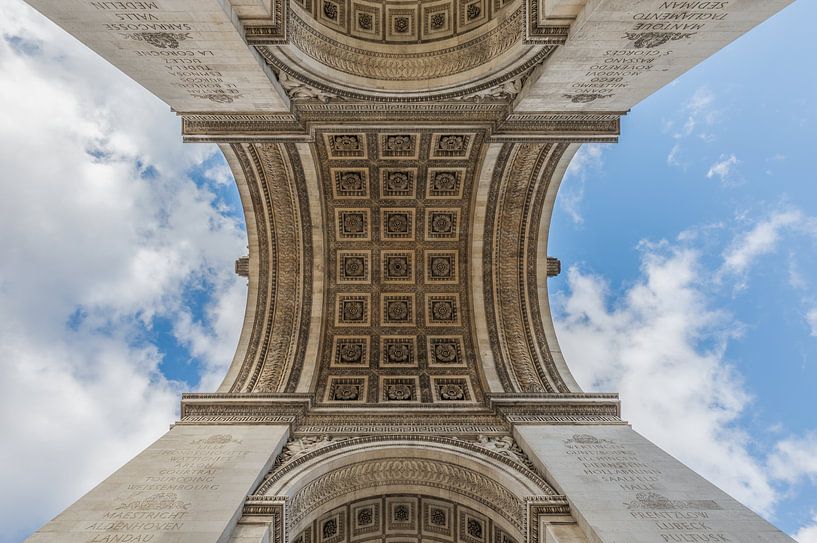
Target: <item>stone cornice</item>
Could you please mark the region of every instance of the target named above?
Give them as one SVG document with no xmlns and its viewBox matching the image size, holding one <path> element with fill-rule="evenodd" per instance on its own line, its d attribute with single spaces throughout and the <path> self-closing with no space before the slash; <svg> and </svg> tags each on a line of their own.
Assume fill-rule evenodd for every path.
<svg viewBox="0 0 817 543">
<path fill-rule="evenodd" d="M 529 394 L 518 393 L 490 395 L 489 400 L 493 408 L 509 425 L 522 424 L 627 424 L 619 418 L 621 413 L 618 394 L 608 393 Z"/>
<path fill-rule="evenodd" d="M 579 143 L 594 142 L 616 142 L 620 133 L 620 118 L 625 112 L 589 113 L 531 112 L 507 115 L 507 104 L 466 102 L 450 103 L 398 104 L 383 103 L 331 104 L 310 103 L 297 106 L 293 113 L 279 114 L 263 114 L 251 113 L 229 114 L 195 113 L 181 115 L 184 141 L 228 143 L 270 141 L 314 141 L 316 127 L 329 125 L 348 124 L 352 119 L 356 123 L 408 123 L 433 126 L 449 124 L 488 129 L 488 142 L 535 142 L 566 141 Z"/>
<path fill-rule="evenodd" d="M 620 403 L 617 394 L 585 393 L 551 394 L 494 394 L 488 396 L 488 407 L 456 410 L 425 406 L 387 410 L 380 408 L 345 409 L 341 412 L 335 409 L 315 408 L 310 394 L 276 394 L 190 393 L 182 395 L 180 424 L 288 424 L 296 434 L 345 434 L 354 435 L 396 433 L 416 434 L 433 433 L 452 435 L 505 434 L 515 424 L 626 424 L 620 417 Z"/>
<path fill-rule="evenodd" d="M 180 420 L 176 424 L 286 424 L 291 426 L 297 424 L 312 405 L 311 395 L 301 394 L 268 394 L 264 393 L 250 394 L 216 393 L 188 393 L 182 395 Z"/>
</svg>

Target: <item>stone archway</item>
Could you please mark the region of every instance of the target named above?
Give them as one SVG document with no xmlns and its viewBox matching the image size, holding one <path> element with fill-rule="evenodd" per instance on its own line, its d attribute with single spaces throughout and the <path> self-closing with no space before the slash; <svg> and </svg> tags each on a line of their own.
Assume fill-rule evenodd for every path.
<svg viewBox="0 0 817 543">
<path fill-rule="evenodd" d="M 549 485 L 509 436 L 480 436 L 475 440 L 422 436 L 372 436 L 360 438 L 305 436 L 290 440 L 265 479 L 248 499 L 241 525 L 267 525 L 273 540 L 327 543 L 344 541 L 377 540 L 399 535 L 400 541 L 421 540 L 459 541 L 477 543 L 537 541 L 541 523 L 575 524 L 566 500 Z"/>
<path fill-rule="evenodd" d="M 493 515 L 451 499 L 425 494 L 384 494 L 354 499 L 321 514 L 310 516 L 310 521 L 298 532 L 292 534 L 292 543 L 307 543 L 315 541 L 339 543 L 344 542 L 378 542 L 397 537 L 405 543 L 413 542 L 500 543 L 518 543 L 517 539 L 510 535 L 503 521 Z"/>
</svg>

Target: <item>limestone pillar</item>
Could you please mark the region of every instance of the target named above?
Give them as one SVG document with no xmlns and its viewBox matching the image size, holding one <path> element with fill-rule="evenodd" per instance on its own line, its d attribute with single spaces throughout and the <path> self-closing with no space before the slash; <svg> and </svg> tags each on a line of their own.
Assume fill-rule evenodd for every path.
<svg viewBox="0 0 817 543">
<path fill-rule="evenodd" d="M 288 111 L 289 102 L 274 75 L 255 50 L 247 46 L 239 16 L 241 11 L 256 15 L 258 0 L 239 2 L 237 14 L 229 1 L 216 0 L 97 1 L 93 0 L 25 0 L 31 5 L 172 107 L 176 112 Z"/>
<path fill-rule="evenodd" d="M 567 496 L 572 512 L 588 541 L 595 543 L 702 543 L 729 542 L 752 543 L 789 543 L 793 540 L 626 425 L 566 425 L 562 426 L 518 425 L 513 432 L 520 446 L 559 492 Z"/>
<path fill-rule="evenodd" d="M 583 2 L 572 0 L 529 0 L 534 5 L 539 5 L 546 18 L 539 23 L 549 24 L 548 13 L 576 17 L 562 21 L 570 24 L 570 34 L 565 44 L 557 49 L 544 63 L 541 73 L 518 102 L 515 113 L 526 111 L 626 111 L 651 94 L 790 4 L 794 0 L 731 0 L 711 1 L 621 0 L 590 0 Z"/>
<path fill-rule="evenodd" d="M 178 425 L 26 540 L 31 543 L 133 543 L 137 542 L 216 543 L 228 541 L 241 514 L 245 499 L 268 471 L 284 445 L 289 434 L 288 424 L 275 425 Z"/>
</svg>

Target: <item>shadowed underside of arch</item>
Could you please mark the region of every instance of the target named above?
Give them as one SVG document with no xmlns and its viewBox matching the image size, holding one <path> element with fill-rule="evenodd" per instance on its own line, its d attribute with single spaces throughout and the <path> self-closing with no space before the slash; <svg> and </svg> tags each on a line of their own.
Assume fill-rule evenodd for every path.
<svg viewBox="0 0 817 543">
<path fill-rule="evenodd" d="M 221 391 L 313 394 L 317 404 L 345 407 L 481 406 L 492 393 L 577 393 L 577 387 L 558 354 L 550 317 L 541 299 L 547 292 L 546 224 L 560 178 L 576 146 L 560 143 L 487 143 L 485 129 L 405 126 L 390 130 L 365 126 L 317 128 L 313 144 L 237 144 L 222 147 L 235 174 L 248 219 L 249 257 L 249 295 L 247 316 L 236 356 Z"/>
<path fill-rule="evenodd" d="M 526 455 L 507 438 L 481 438 L 477 441 L 426 436 L 410 438 L 385 435 L 362 438 L 303 437 L 291 439 L 262 483 L 248 499 L 243 522 L 252 523 L 252 516 L 264 510 L 268 515 L 277 508 L 281 527 L 296 541 L 335 540 L 339 541 L 366 540 L 381 541 L 383 537 L 399 535 L 410 540 L 428 540 L 506 543 L 536 540 L 541 515 L 551 522 L 574 523 L 566 500 L 542 479 Z"/>
</svg>

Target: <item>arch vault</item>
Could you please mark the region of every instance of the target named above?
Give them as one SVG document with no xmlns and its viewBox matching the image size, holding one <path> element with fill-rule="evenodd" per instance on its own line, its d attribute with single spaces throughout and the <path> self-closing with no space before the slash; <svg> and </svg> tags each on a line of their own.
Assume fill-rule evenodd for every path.
<svg viewBox="0 0 817 543">
<path fill-rule="evenodd" d="M 183 395 L 180 419 L 167 434 L 30 538 L 31 542 L 339 543 L 343 542 L 552 543 L 784 542 L 792 540 L 649 442 L 621 420 L 617 394 L 582 392 L 559 349 L 548 305 L 547 280 L 560 272 L 560 262 L 547 254 L 548 229 L 558 186 L 581 143 L 618 141 L 620 118 L 636 103 L 785 6 L 790 0 L 665 1 L 653 0 L 27 0 L 35 7 L 168 103 L 180 117 L 185 141 L 218 143 L 234 174 L 246 217 L 249 253 L 236 260 L 236 272 L 248 279 L 247 311 L 234 359 L 218 391 Z"/>
</svg>

